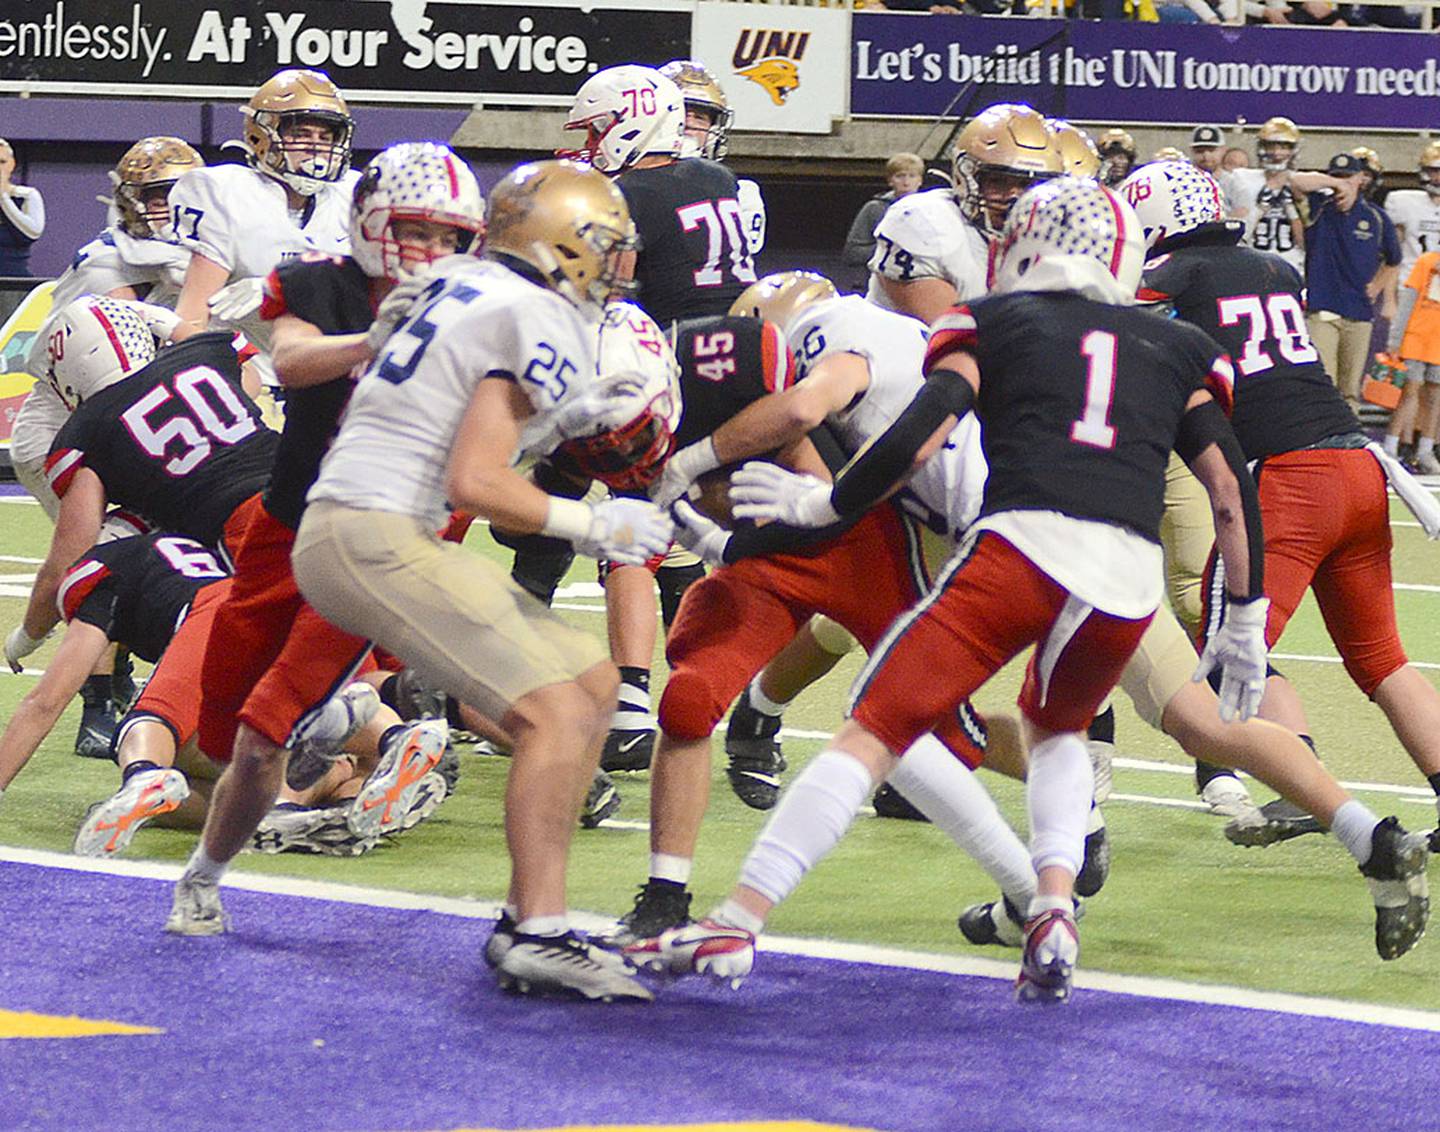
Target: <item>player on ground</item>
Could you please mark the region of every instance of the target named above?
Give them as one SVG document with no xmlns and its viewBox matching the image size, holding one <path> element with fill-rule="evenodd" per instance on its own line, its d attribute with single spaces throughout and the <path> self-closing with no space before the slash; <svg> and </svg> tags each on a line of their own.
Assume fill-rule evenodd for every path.
<svg viewBox="0 0 1440 1132">
<path fill-rule="evenodd" d="M 623 196 L 602 175 L 571 162 L 547 162 L 516 168 L 492 191 L 484 261 L 452 260 L 429 281 L 352 396 L 340 433 L 324 461 L 298 531 L 293 561 L 299 589 L 322 616 L 406 659 L 426 685 L 446 691 L 497 720 L 515 741 L 504 810 L 513 870 L 507 907 L 517 927 L 504 954 L 495 956 L 501 986 L 523 993 L 556 989 L 596 999 L 650 997 L 623 959 L 600 952 L 568 929 L 565 893 L 567 849 L 614 707 L 618 675 L 596 640 L 569 627 L 488 562 L 435 535 L 453 505 L 511 530 L 565 538 L 586 554 L 639 564 L 668 545 L 671 523 L 649 503 L 618 498 L 592 506 L 544 494 L 511 466 L 521 457 L 545 455 L 569 441 L 609 432 L 638 460 L 662 459 L 669 440 L 658 399 L 670 397 L 624 376 L 608 382 L 596 378 L 591 320 L 615 286 L 618 257 L 634 237 Z M 218 865 L 196 857 L 186 878 L 218 917 Z"/>
<path fill-rule="evenodd" d="M 894 769 L 898 755 L 1026 646 L 1039 643 L 1019 699 L 1031 749 L 1027 790 L 1038 891 L 1031 903 L 1017 996 L 1022 1001 L 1064 1001 L 1079 951 L 1072 902 L 1093 783 L 1083 730 L 1115 682 L 1163 597 L 1159 532 L 1166 455 L 1178 446 L 1213 494 L 1219 542 L 1232 571 L 1231 607 L 1263 607 L 1258 510 L 1228 425 L 1205 384 L 1226 379 L 1229 366 L 1202 334 L 1130 307 L 1143 255 L 1137 221 L 1123 201 L 1091 181 L 1067 177 L 1032 190 L 1016 204 L 999 247 L 995 296 L 955 310 L 936 325 L 927 355 L 925 387 L 892 427 L 830 486 L 741 470 L 735 493 L 741 512 L 813 525 L 859 509 L 889 490 L 974 405 L 990 469 L 980 521 L 928 596 L 892 629 L 857 683 L 852 719 L 786 792 L 742 869 L 739 885 L 711 918 L 634 948 L 639 962 L 741 978 L 752 966 L 754 939 L 769 912 L 841 837 L 870 789 Z M 1234 616 L 1201 665 L 1223 667 L 1222 711 L 1249 717 L 1263 687 L 1263 647 L 1254 616 Z M 949 656 L 944 679 L 937 679 L 934 656 Z"/>
</svg>

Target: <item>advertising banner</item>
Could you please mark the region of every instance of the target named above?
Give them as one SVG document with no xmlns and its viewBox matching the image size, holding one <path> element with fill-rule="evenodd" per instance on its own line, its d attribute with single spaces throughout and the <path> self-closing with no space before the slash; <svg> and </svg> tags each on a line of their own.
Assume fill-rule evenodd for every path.
<svg viewBox="0 0 1440 1132">
<path fill-rule="evenodd" d="M 960 115 L 995 101 L 1025 101 L 1050 116 L 1131 123 L 1257 122 L 1282 113 L 1304 126 L 1394 129 L 1433 128 L 1440 117 L 1440 55 L 1433 35 L 1397 32 L 1338 33 L 1331 30 L 956 17 L 936 19 L 856 12 L 853 25 L 851 110 L 854 115 L 931 117 L 947 112 Z"/>
<path fill-rule="evenodd" d="M 347 96 L 361 100 L 539 105 L 567 105 L 578 86 L 595 70 L 625 62 L 657 64 L 690 54 L 690 0 L 612 0 L 582 7 L 573 0 L 20 0 L 0 5 L 0 91 L 236 97 L 246 95 L 277 70 L 290 66 L 326 71 Z"/>
<path fill-rule="evenodd" d="M 35 380 L 24 367 L 36 335 L 50 313 L 53 284 L 47 281 L 40 284 L 24 295 L 0 326 L 0 448 L 8 448 L 15 419 Z M 5 295 L 5 306 L 12 296 Z"/>
<path fill-rule="evenodd" d="M 695 11 L 693 55 L 715 74 L 735 112 L 735 129 L 793 133 L 829 133 L 833 119 L 845 115 L 847 79 L 842 61 L 848 57 L 848 12 L 800 7 L 701 2 Z"/>
</svg>

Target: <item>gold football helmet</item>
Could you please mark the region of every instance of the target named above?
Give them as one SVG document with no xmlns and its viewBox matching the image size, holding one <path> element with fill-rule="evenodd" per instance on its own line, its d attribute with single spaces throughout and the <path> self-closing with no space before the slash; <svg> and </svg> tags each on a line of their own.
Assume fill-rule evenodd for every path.
<svg viewBox="0 0 1440 1132">
<path fill-rule="evenodd" d="M 1431 197 L 1440 197 L 1440 143 L 1432 143 L 1423 149 L 1420 156 L 1418 169 L 1421 186 Z"/>
<path fill-rule="evenodd" d="M 1378 180 L 1384 173 L 1384 167 L 1377 152 L 1373 148 L 1366 146 L 1356 146 L 1349 153 L 1365 162 L 1373 178 Z"/>
<path fill-rule="evenodd" d="M 745 289 L 732 304 L 728 313 L 733 316 L 762 318 L 774 323 L 784 331 L 800 312 L 811 305 L 837 297 L 839 292 L 829 279 L 817 273 L 806 271 L 785 271 L 765 276 Z"/>
<path fill-rule="evenodd" d="M 998 236 L 1014 200 L 1034 182 L 1049 179 L 1063 172 L 1062 159 L 1042 116 L 1024 104 L 997 104 L 986 109 L 965 126 L 957 140 L 953 164 L 955 195 L 963 213 L 989 236 Z"/>
<path fill-rule="evenodd" d="M 302 196 L 314 196 L 324 184 L 337 182 L 349 168 L 354 121 L 337 87 L 326 75 L 316 70 L 282 70 L 263 84 L 241 110 L 246 119 L 242 140 L 252 166 L 274 177 Z M 320 126 L 328 136 L 294 137 L 305 126 Z"/>
<path fill-rule="evenodd" d="M 1095 144 L 1087 133 L 1062 119 L 1047 119 L 1046 124 L 1053 136 L 1054 143 L 1060 154 L 1064 172 L 1071 175 L 1094 179 L 1098 178 L 1101 159 Z"/>
<path fill-rule="evenodd" d="M 723 159 L 728 149 L 728 134 L 734 118 L 734 112 L 729 106 L 728 99 L 715 76 L 703 64 L 693 60 L 675 60 L 659 68 L 661 74 L 672 80 L 681 90 L 688 119 L 689 112 L 698 112 L 709 120 L 709 126 L 703 129 L 690 126 L 687 120 L 686 133 L 697 145 L 699 156 L 718 161 Z"/>
<path fill-rule="evenodd" d="M 606 176 L 587 166 L 562 159 L 520 165 L 493 188 L 489 198 L 485 256 L 512 257 L 537 271 L 546 285 L 583 310 L 596 314 L 619 287 L 617 276 L 617 253 L 636 247 L 635 230 L 623 194 Z"/>
<path fill-rule="evenodd" d="M 1167 146 L 1156 150 L 1151 161 L 1187 161 L 1189 160 L 1183 152 L 1177 148 L 1172 146 Z"/>
<path fill-rule="evenodd" d="M 1282 116 L 1269 118 L 1260 128 L 1257 135 L 1257 155 L 1262 168 L 1268 171 L 1275 171 L 1291 167 L 1301 142 L 1301 132 L 1293 120 Z"/>
<path fill-rule="evenodd" d="M 1101 182 L 1112 187 L 1125 179 L 1133 169 L 1138 159 L 1138 148 L 1131 134 L 1120 128 L 1112 128 L 1099 136 L 1097 147 L 1101 160 Z"/>
<path fill-rule="evenodd" d="M 173 231 L 168 200 L 169 192 L 181 174 L 204 166 L 202 156 L 183 139 L 167 136 L 142 138 L 129 148 L 109 175 L 115 190 L 114 203 L 117 210 L 121 229 L 136 239 L 170 239 Z"/>
</svg>

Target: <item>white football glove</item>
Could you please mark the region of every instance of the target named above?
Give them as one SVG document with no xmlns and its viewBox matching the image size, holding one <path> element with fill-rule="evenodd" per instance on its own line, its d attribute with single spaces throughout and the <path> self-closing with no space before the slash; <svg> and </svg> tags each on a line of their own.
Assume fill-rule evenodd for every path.
<svg viewBox="0 0 1440 1132">
<path fill-rule="evenodd" d="M 177 327 L 181 324 L 182 320 L 176 312 L 168 308 L 154 304 L 138 301 L 133 301 L 128 304 L 139 313 L 152 333 L 162 342 L 168 343 Z"/>
<path fill-rule="evenodd" d="M 1220 714 L 1222 721 L 1247 720 L 1256 714 L 1265 691 L 1268 648 L 1265 639 L 1265 628 L 1269 602 L 1265 597 L 1244 604 L 1227 599 L 1222 627 L 1207 643 L 1193 678 L 1196 682 L 1203 681 L 1217 667 L 1221 668 Z"/>
<path fill-rule="evenodd" d="M 724 552 L 733 534 L 695 509 L 688 501 L 681 499 L 671 504 L 670 513 L 675 522 L 675 539 L 710 566 L 724 566 Z"/>
<path fill-rule="evenodd" d="M 227 285 L 211 297 L 208 304 L 212 318 L 229 323 L 241 321 L 257 311 L 262 301 L 264 280 L 260 277 L 245 277 Z"/>
<path fill-rule="evenodd" d="M 840 519 L 831 502 L 832 485 L 812 476 L 795 473 L 768 462 L 750 461 L 732 474 L 730 493 L 734 515 L 739 518 L 778 520 L 791 526 L 813 528 L 826 527 Z"/>
<path fill-rule="evenodd" d="M 674 526 L 671 518 L 648 501 L 628 498 L 611 498 L 600 502 L 592 508 L 588 532 L 572 543 L 578 553 L 623 565 L 642 565 L 651 558 L 666 553 L 672 541 Z"/>
<path fill-rule="evenodd" d="M 373 354 L 378 354 L 401 321 L 408 315 L 416 298 L 429 284 L 428 274 L 409 278 L 397 284 L 380 303 L 374 320 L 367 334 L 367 344 Z"/>
<path fill-rule="evenodd" d="M 22 660 L 36 651 L 44 641 L 44 637 L 38 640 L 30 638 L 22 624 L 13 629 L 7 636 L 4 647 L 5 658 L 13 672 L 18 674 L 23 671 Z"/>
<path fill-rule="evenodd" d="M 662 509 L 667 508 L 677 500 L 685 496 L 696 479 L 719 466 L 711 438 L 707 437 L 674 453 L 666 462 L 660 478 L 650 491 L 651 499 Z"/>
</svg>

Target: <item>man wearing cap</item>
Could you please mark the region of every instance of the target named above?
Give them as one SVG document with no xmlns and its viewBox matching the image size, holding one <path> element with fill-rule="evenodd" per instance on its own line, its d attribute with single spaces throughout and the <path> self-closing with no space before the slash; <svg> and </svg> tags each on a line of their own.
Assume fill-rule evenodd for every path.
<svg viewBox="0 0 1440 1132">
<path fill-rule="evenodd" d="M 1311 218 L 1307 231 L 1306 281 L 1308 290 L 1307 326 L 1321 361 L 1352 408 L 1359 408 L 1361 378 L 1367 361 L 1375 301 L 1382 297 L 1382 317 L 1393 318 L 1395 305 L 1391 283 L 1398 271 L 1401 254 L 1395 226 L 1383 210 L 1361 195 L 1348 205 L 1340 194 L 1319 192 L 1309 195 Z M 1349 181 L 1369 172 L 1363 159 L 1350 153 L 1341 153 L 1330 159 L 1328 175 Z"/>
<path fill-rule="evenodd" d="M 1222 160 L 1227 147 L 1225 131 L 1217 125 L 1200 125 L 1193 130 L 1190 144 L 1191 160 L 1198 167 L 1213 175 L 1220 174 Z"/>
</svg>

